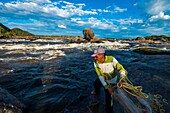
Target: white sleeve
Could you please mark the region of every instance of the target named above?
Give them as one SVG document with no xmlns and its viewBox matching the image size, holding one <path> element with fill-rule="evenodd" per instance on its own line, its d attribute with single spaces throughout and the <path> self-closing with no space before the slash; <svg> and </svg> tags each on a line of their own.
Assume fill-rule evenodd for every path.
<svg viewBox="0 0 170 113">
<path fill-rule="evenodd" d="M 116 58 L 113 57 L 113 66 L 117 66 L 115 65 L 119 62 L 116 60 Z"/>
<path fill-rule="evenodd" d="M 104 76 L 99 76 L 99 79 L 104 87 L 108 84 L 106 83 L 104 78 L 102 77 Z"/>
<path fill-rule="evenodd" d="M 94 66 L 96 69 L 97 65 L 94 61 Z"/>
</svg>

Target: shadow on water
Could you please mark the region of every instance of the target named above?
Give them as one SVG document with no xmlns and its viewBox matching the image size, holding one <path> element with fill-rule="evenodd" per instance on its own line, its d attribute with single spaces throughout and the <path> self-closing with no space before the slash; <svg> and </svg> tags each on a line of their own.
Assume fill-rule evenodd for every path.
<svg viewBox="0 0 170 113">
<path fill-rule="evenodd" d="M 92 86 L 93 81 L 97 78 L 93 66 L 93 60 L 90 56 L 93 52 L 76 49 L 73 49 L 64 49 L 66 56 L 51 60 L 47 61 L 39 60 L 41 61 L 9 62 L 0 62 L 2 71 L 4 69 L 13 70 L 7 73 L 1 72 L 0 84 L 8 90 L 28 106 L 31 113 L 98 113 L 103 112 L 104 101 L 103 92 L 101 97 L 94 97 L 89 93 L 93 89 Z M 170 77 L 167 75 L 170 75 L 169 68 L 170 60 L 169 56 L 165 56 L 161 55 L 153 56 L 142 55 L 128 51 L 108 51 L 107 53 L 116 57 L 120 63 L 122 63 L 129 73 L 129 79 L 135 84 L 143 86 L 145 92 L 149 93 L 158 93 L 165 97 L 170 101 L 170 99 L 167 92 L 170 92 L 170 85 L 169 81 Z"/>
</svg>

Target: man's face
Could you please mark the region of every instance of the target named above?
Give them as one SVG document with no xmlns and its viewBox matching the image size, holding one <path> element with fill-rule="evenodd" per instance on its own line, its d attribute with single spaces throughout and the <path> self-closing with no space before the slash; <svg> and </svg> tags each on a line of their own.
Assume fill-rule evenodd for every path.
<svg viewBox="0 0 170 113">
<path fill-rule="evenodd" d="M 100 62 L 104 62 L 104 54 L 97 54 L 96 57 L 94 57 L 95 60 Z"/>
</svg>

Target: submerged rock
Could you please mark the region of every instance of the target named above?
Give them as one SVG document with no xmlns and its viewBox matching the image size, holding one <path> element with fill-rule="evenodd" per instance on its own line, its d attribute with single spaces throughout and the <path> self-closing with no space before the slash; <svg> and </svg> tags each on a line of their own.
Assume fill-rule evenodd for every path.
<svg viewBox="0 0 170 113">
<path fill-rule="evenodd" d="M 139 53 L 147 55 L 170 55 L 170 51 L 158 49 L 159 48 L 136 48 L 138 49 L 134 49 L 133 51 Z"/>
<path fill-rule="evenodd" d="M 24 111 L 26 107 L 23 103 L 22 103 L 14 96 L 10 94 L 7 90 L 0 88 L 0 113 L 25 113 L 25 111 Z"/>
</svg>

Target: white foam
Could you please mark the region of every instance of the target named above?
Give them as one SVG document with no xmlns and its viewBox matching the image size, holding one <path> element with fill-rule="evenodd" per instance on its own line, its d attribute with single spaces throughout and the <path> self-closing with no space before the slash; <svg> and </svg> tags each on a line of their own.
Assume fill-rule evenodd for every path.
<svg viewBox="0 0 170 113">
<path fill-rule="evenodd" d="M 60 56 L 65 56 L 65 55 L 64 51 L 59 50 L 61 49 L 68 48 L 75 48 L 83 50 L 85 49 L 91 51 L 95 48 L 99 46 L 101 46 L 107 49 L 115 50 L 116 49 L 120 49 L 124 47 L 129 46 L 129 44 L 127 43 L 122 43 L 117 41 L 113 42 L 107 41 L 103 41 L 103 43 L 84 43 L 76 44 L 78 43 L 62 44 L 56 44 L 50 45 L 49 43 L 45 45 L 28 43 L 27 44 L 21 43 L 24 42 L 29 42 L 29 40 L 21 39 L 13 39 L 7 40 L 3 39 L 3 41 L 1 38 L 0 42 L 7 42 L 5 41 L 14 42 L 11 44 L 1 44 L 0 49 L 1 50 L 5 50 L 8 52 L 4 53 L 10 56 L 10 54 L 21 54 L 19 55 L 23 57 L 12 57 L 12 56 L 8 58 L 0 58 L 1 61 L 18 60 L 28 60 L 32 59 L 37 60 L 48 60 L 55 59 Z M 55 40 L 38 39 L 33 42 L 63 42 L 60 40 L 53 39 Z M 16 42 L 20 42 L 20 44 L 14 43 Z M 28 54 L 32 54 L 33 56 L 28 55 Z"/>
</svg>

